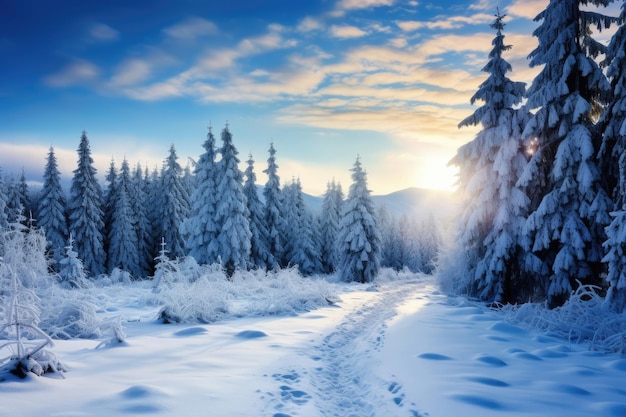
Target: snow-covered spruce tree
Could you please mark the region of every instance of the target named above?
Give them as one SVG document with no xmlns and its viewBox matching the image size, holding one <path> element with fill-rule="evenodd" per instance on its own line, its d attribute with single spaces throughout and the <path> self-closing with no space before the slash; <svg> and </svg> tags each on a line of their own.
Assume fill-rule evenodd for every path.
<svg viewBox="0 0 626 417">
<path fill-rule="evenodd" d="M 329 274 L 335 272 L 337 265 L 337 255 L 336 244 L 339 227 L 341 211 L 343 203 L 343 194 L 341 185 L 334 181 L 327 183 L 327 189 L 324 196 L 320 218 L 319 222 L 320 226 L 320 256 L 322 264 L 322 272 Z"/>
<path fill-rule="evenodd" d="M 609 25 L 613 19 L 589 10 L 586 6 L 606 6 L 610 0 L 551 0 L 547 7 L 534 20 L 542 22 L 533 34 L 538 40 L 538 47 L 530 53 L 531 66 L 543 66 L 528 91 L 528 107 L 537 110 L 524 130 L 524 138 L 536 141 L 537 147 L 519 182 L 531 200 L 531 212 L 524 229 L 530 240 L 527 247 L 541 259 L 543 271 L 538 268 L 534 271 L 543 281 L 537 292 L 544 292 L 550 307 L 560 306 L 569 296 L 578 279 L 584 284 L 600 284 L 602 244 L 606 239 L 604 228 L 609 222 L 608 212 L 612 204 L 601 184 L 595 157 L 599 149 L 600 139 L 594 136 L 594 122 L 608 94 L 610 84 L 594 59 L 607 48 L 592 38 L 590 26 L 600 29 Z"/>
<path fill-rule="evenodd" d="M 189 217 L 181 226 L 182 233 L 186 240 L 186 246 L 190 255 L 200 264 L 212 264 L 218 262 L 218 249 L 217 240 L 218 230 L 215 213 L 216 204 L 218 197 L 216 185 L 217 170 L 216 163 L 215 139 L 210 126 L 207 138 L 203 145 L 205 152 L 200 157 L 195 168 L 195 188 L 191 196 L 191 207 Z"/>
<path fill-rule="evenodd" d="M 268 167 L 263 171 L 268 177 L 263 192 L 265 203 L 264 221 L 268 231 L 269 237 L 268 247 L 270 253 L 274 256 L 275 264 L 271 266 L 273 270 L 277 268 L 281 265 L 284 252 L 283 243 L 281 239 L 281 235 L 283 228 L 282 210 L 280 180 L 278 173 L 278 167 L 275 156 L 276 152 L 272 142 L 269 149 Z"/>
<path fill-rule="evenodd" d="M 144 188 L 146 195 L 146 214 L 148 222 L 151 227 L 149 235 L 151 259 L 155 259 L 159 252 L 159 243 L 161 240 L 161 220 L 159 216 L 159 208 L 162 203 L 161 183 L 158 172 L 156 168 L 151 172 L 146 169 L 144 176 Z"/>
<path fill-rule="evenodd" d="M 616 211 L 611 213 L 613 219 L 611 223 L 606 229 L 607 239 L 603 245 L 607 252 L 603 260 L 608 266 L 608 273 L 606 278 L 609 288 L 605 299 L 612 309 L 622 312 L 626 306 L 626 160 L 626 52 L 624 48 L 626 41 L 626 2 L 623 1 L 619 18 L 619 28 L 613 36 L 607 49 L 605 62 L 608 66 L 606 73 L 610 80 L 613 95 L 601 118 L 599 123 L 604 129 L 603 142 L 601 152 L 601 162 L 604 161 L 607 169 L 603 171 L 603 175 L 612 179 L 609 183 L 612 189 Z"/>
<path fill-rule="evenodd" d="M 391 268 L 398 271 L 402 269 L 401 260 L 399 255 L 401 251 L 400 248 L 400 234 L 398 228 L 398 223 L 394 217 L 389 212 L 386 206 L 384 204 L 378 208 L 377 213 L 378 222 L 381 239 L 381 267 Z"/>
<path fill-rule="evenodd" d="M 256 175 L 254 171 L 254 161 L 251 154 L 246 164 L 248 164 L 247 168 L 244 174 L 246 178 L 243 188 L 243 191 L 246 198 L 249 215 L 249 222 L 251 234 L 251 245 L 250 260 L 251 266 L 264 269 L 272 268 L 276 263 L 274 257 L 269 251 L 269 234 L 265 223 L 264 214 L 265 208 L 259 197 L 256 182 Z"/>
<path fill-rule="evenodd" d="M 0 169 L 0 230 L 7 229 L 9 224 L 8 219 L 7 199 L 8 199 L 6 191 L 6 186 Z M 2 241 L 0 239 L 0 250 L 1 248 Z M 3 253 L 0 251 L 0 257 Z"/>
<path fill-rule="evenodd" d="M 471 99 L 471 104 L 481 100 L 484 104 L 460 123 L 458 127 L 480 125 L 482 129 L 473 140 L 460 148 L 451 163 L 459 167 L 458 187 L 463 200 L 457 241 L 462 251 L 466 254 L 464 272 L 466 291 L 487 301 L 504 302 L 517 299 L 522 288 L 528 285 L 522 281 L 525 253 L 522 249 L 521 232 L 526 219 L 524 209 L 528 204 L 527 198 L 515 185 L 526 163 L 522 139 L 522 131 L 527 119 L 527 113 L 524 107 L 515 109 L 521 103 L 525 89 L 524 83 L 511 81 L 506 75 L 513 68 L 503 57 L 503 53 L 512 47 L 504 43 L 503 20 L 505 16 L 498 11 L 491 27 L 497 31 L 492 43 L 493 47 L 489 55 L 489 61 L 483 69 L 489 75 Z"/>
<path fill-rule="evenodd" d="M 148 214 L 148 202 L 146 182 L 142 174 L 141 166 L 137 164 L 131 181 L 130 192 L 132 210 L 136 219 L 135 226 L 137 237 L 138 270 L 142 277 L 146 277 L 152 273 L 152 266 L 153 262 L 152 249 L 153 248 L 151 231 L 152 227 Z"/>
<path fill-rule="evenodd" d="M 429 274 L 432 274 L 435 269 L 440 249 L 442 245 L 443 239 L 439 224 L 430 212 L 429 215 L 421 222 L 418 233 L 419 239 L 420 255 L 422 263 L 422 272 Z"/>
<path fill-rule="evenodd" d="M 109 169 L 105 178 L 106 183 L 106 187 L 103 193 L 103 219 L 104 223 L 103 242 L 105 253 L 109 254 L 109 231 L 110 231 L 114 214 L 116 201 L 115 201 L 117 193 L 116 189 L 117 183 L 117 170 L 115 166 L 115 162 L 113 158 L 111 158 Z M 109 269 L 107 272 L 111 272 Z"/>
<path fill-rule="evenodd" d="M 246 199 L 243 190 L 243 175 L 238 166 L 239 162 L 237 149 L 234 145 L 231 133 L 227 124 L 221 133 L 222 146 L 220 150 L 221 158 L 217 164 L 216 187 L 216 193 L 218 197 L 215 207 L 215 220 L 217 227 L 217 237 L 218 253 L 222 264 L 229 276 L 237 269 L 247 269 L 251 248 L 251 234 L 249 222 L 249 214 Z"/>
<path fill-rule="evenodd" d="M 53 148 L 50 147 L 44 172 L 44 183 L 39 197 L 37 214 L 38 226 L 44 231 L 49 247 L 49 252 L 52 258 L 57 262 L 64 258 L 64 249 L 68 236 L 68 230 L 66 213 L 67 199 L 60 182 L 60 173 L 58 169 L 57 160 Z"/>
<path fill-rule="evenodd" d="M 129 273 L 135 278 L 139 278 L 141 274 L 139 267 L 137 233 L 136 229 L 137 219 L 132 207 L 131 194 L 131 179 L 129 165 L 125 158 L 122 163 L 121 170 L 116 181 L 114 200 L 115 204 L 112 214 L 111 227 L 108 231 L 109 235 L 109 250 L 107 262 L 107 267 L 110 273 L 116 268 L 120 269 Z"/>
<path fill-rule="evenodd" d="M 86 279 L 86 276 L 82 262 L 78 257 L 78 254 L 73 249 L 73 245 L 74 241 L 72 236 L 70 235 L 68 239 L 68 242 L 65 248 L 65 257 L 60 260 L 59 265 L 59 272 L 60 282 L 62 286 L 70 288 L 81 288 Z"/>
<path fill-rule="evenodd" d="M 301 184 L 299 180 L 295 180 L 291 183 L 286 185 L 283 189 L 283 218 L 285 226 L 285 254 L 288 265 L 297 265 L 299 271 L 304 275 L 310 275 L 320 272 L 322 268 L 317 240 L 315 234 L 315 227 L 313 217 L 307 208 L 304 202 Z"/>
<path fill-rule="evenodd" d="M 19 180 L 16 185 L 16 190 L 19 197 L 20 204 L 23 208 L 23 212 L 26 216 L 30 217 L 33 213 L 33 209 L 25 174 L 23 167 L 21 173 Z"/>
<path fill-rule="evenodd" d="M 163 163 L 162 178 L 162 203 L 160 207 L 161 231 L 161 235 L 168 244 L 170 256 L 176 258 L 184 256 L 186 253 L 185 242 L 180 229 L 180 225 L 187 219 L 190 209 L 190 197 L 184 181 L 182 168 L 178 162 L 178 157 L 174 145 L 171 145 L 168 156 Z"/>
<path fill-rule="evenodd" d="M 22 199 L 20 195 L 19 183 L 15 179 L 14 177 L 10 177 L 6 182 L 6 186 L 7 204 L 6 203 L 8 222 L 11 223 L 15 222 L 17 218 L 23 217 L 24 219 L 28 219 L 29 213 L 26 212 L 24 207 L 22 203 Z"/>
<path fill-rule="evenodd" d="M 89 143 L 86 132 L 83 131 L 78 150 L 78 166 L 73 176 L 68 203 L 69 217 L 69 229 L 75 240 L 75 249 L 89 274 L 94 277 L 104 272 L 105 254 L 103 244 L 103 230 L 104 226 L 102 208 L 102 192 L 96 177 L 97 171 L 93 165 Z"/>
<path fill-rule="evenodd" d="M 367 187 L 366 173 L 362 168 L 360 160 L 358 156 L 352 169 L 352 178 L 353 182 L 350 187 L 347 199 L 343 207 L 338 238 L 338 270 L 343 281 L 356 281 L 364 283 L 373 281 L 377 274 L 380 266 L 381 250 L 380 246 L 381 240 L 378 223 L 370 193 Z"/>
<path fill-rule="evenodd" d="M 400 256 L 402 268 L 407 268 L 412 272 L 420 272 L 424 270 L 418 231 L 418 227 L 417 222 L 406 214 L 403 214 L 398 221 L 398 229 L 401 241 L 400 248 Z"/>
</svg>

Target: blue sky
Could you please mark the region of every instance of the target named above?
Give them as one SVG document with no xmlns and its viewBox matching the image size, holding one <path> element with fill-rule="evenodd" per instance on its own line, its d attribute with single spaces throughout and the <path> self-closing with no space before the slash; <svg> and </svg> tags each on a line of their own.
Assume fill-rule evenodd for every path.
<svg viewBox="0 0 626 417">
<path fill-rule="evenodd" d="M 195 0 L 30 1 L 4 1 L 0 22 L 0 165 L 5 173 L 19 173 L 23 167 L 29 180 L 40 181 L 48 148 L 53 145 L 61 165 L 62 177 L 69 181 L 76 164 L 76 150 L 82 130 L 87 130 L 99 174 L 103 176 L 112 157 L 120 165 L 123 158 L 152 168 L 161 164 L 173 142 L 182 163 L 200 155 L 209 123 L 218 135 L 227 121 L 243 162 L 252 153 L 259 183 L 264 184 L 267 150 L 271 141 L 275 145 L 282 183 L 299 177 L 305 191 L 319 196 L 332 178 L 341 182 L 346 192 L 351 181 L 349 170 L 358 154 L 368 174 L 369 185 L 374 194 L 384 194 L 408 187 L 453 188 L 454 170 L 445 166 L 458 147 L 473 138 L 477 130 L 456 128 L 459 122 L 474 110 L 468 101 L 486 75 L 482 72 L 494 35 L 490 28 L 497 6 L 506 13 L 506 42 L 514 46 L 506 58 L 514 66 L 513 79 L 530 83 L 536 71 L 528 68 L 527 56 L 536 45 L 533 17 L 547 5 L 547 0 L 475 1 L 355 0 L 268 0 L 219 2 Z"/>
</svg>

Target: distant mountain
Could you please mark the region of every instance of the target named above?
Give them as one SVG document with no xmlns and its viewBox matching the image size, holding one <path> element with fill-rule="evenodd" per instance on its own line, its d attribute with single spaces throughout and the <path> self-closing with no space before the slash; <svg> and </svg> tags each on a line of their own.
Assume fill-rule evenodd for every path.
<svg viewBox="0 0 626 417">
<path fill-rule="evenodd" d="M 384 195 L 373 195 L 372 199 L 377 208 L 384 206 L 389 213 L 395 216 L 405 215 L 416 217 L 424 217 L 431 214 L 438 219 L 445 219 L 454 216 L 458 209 L 458 203 L 454 193 L 447 191 L 426 189 L 413 187 L 391 193 Z M 321 212 L 323 198 L 310 195 L 305 193 L 304 198 L 305 203 L 313 212 L 317 213 Z"/>
</svg>

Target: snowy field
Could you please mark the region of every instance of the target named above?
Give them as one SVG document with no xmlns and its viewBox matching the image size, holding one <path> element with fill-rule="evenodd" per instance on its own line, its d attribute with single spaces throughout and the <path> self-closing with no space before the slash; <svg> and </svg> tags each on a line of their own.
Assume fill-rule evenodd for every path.
<svg viewBox="0 0 626 417">
<path fill-rule="evenodd" d="M 322 290 L 334 293 L 327 298 L 335 303 L 306 311 L 302 308 L 263 316 L 244 306 L 246 300 L 231 299 L 231 307 L 239 309 L 241 317 L 226 316 L 210 324 L 161 324 L 157 319 L 160 307 L 148 301 L 153 297 L 149 287 L 106 287 L 101 295 L 108 305 L 99 314 L 125 317 L 126 343 L 108 345 L 105 338 L 58 340 L 52 350 L 68 369 L 63 378 L 29 376 L 24 380 L 11 379 L 0 383 L 0 417 L 38 417 L 127 416 L 140 415 L 163 416 L 404 416 L 415 417 L 462 416 L 466 417 L 513 416 L 626 416 L 626 358 L 590 352 L 585 345 L 571 345 L 564 340 L 530 332 L 502 321 L 502 314 L 461 298 L 446 296 L 437 290 L 432 277 L 415 275 L 373 285 L 324 283 Z"/>
</svg>

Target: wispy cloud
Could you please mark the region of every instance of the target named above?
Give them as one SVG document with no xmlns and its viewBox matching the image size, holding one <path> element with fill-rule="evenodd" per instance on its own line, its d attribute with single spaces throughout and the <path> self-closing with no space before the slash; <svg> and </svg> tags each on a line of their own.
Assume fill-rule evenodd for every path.
<svg viewBox="0 0 626 417">
<path fill-rule="evenodd" d="M 114 41 L 118 40 L 119 36 L 119 32 L 111 27 L 105 24 L 101 23 L 96 23 L 91 26 L 89 33 L 92 40 L 107 42 Z"/>
<path fill-rule="evenodd" d="M 44 78 L 44 82 L 47 86 L 61 88 L 82 85 L 88 85 L 94 83 L 97 79 L 101 72 L 100 68 L 94 64 L 88 61 L 80 59 L 76 59 L 59 71 Z"/>
<path fill-rule="evenodd" d="M 299 22 L 296 28 L 298 32 L 309 32 L 319 30 L 323 28 L 324 26 L 320 19 L 315 18 L 308 16 Z"/>
<path fill-rule="evenodd" d="M 371 8 L 385 6 L 392 6 L 397 2 L 394 0 L 340 0 L 336 5 L 336 9 L 348 11 L 349 10 L 354 10 Z"/>
<path fill-rule="evenodd" d="M 395 24 L 401 29 L 406 32 L 413 32 L 424 28 L 433 30 L 438 29 L 448 29 L 446 30 L 457 29 L 469 25 L 484 25 L 493 21 L 493 17 L 492 15 L 480 13 L 481 14 L 475 14 L 471 16 L 453 16 L 442 19 L 427 21 L 407 20 L 409 21 L 396 21 Z"/>
<path fill-rule="evenodd" d="M 367 35 L 367 32 L 355 26 L 345 25 L 333 25 L 330 29 L 330 35 L 335 38 L 344 39 L 358 38 Z"/>
<path fill-rule="evenodd" d="M 210 21 L 200 17 L 190 17 L 185 20 L 162 30 L 168 36 L 175 39 L 188 41 L 189 40 L 193 40 L 197 38 L 217 34 L 219 30 L 216 24 Z"/>
<path fill-rule="evenodd" d="M 506 8 L 506 13 L 512 16 L 525 18 L 530 19 L 534 19 L 540 12 L 546 8 L 548 1 L 546 0 L 514 0 L 511 5 Z"/>
</svg>

